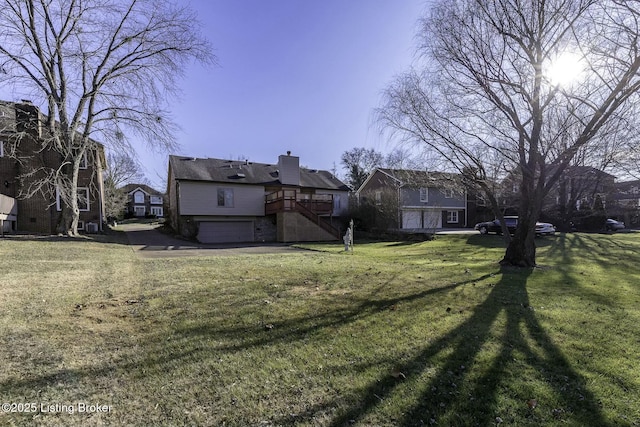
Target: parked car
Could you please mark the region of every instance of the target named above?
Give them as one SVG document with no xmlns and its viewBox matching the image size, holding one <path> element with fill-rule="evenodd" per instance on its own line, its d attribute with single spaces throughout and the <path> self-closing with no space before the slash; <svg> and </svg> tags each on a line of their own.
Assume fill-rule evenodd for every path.
<svg viewBox="0 0 640 427">
<path fill-rule="evenodd" d="M 495 219 L 492 221 L 482 222 L 475 225 L 475 229 L 479 231 L 481 235 L 482 234 L 487 234 L 492 233 L 501 234 L 502 232 L 501 224 L 499 219 Z M 517 226 L 518 220 L 518 216 L 505 216 L 504 218 L 506 226 L 511 234 L 514 233 Z"/>
<path fill-rule="evenodd" d="M 482 222 L 475 225 L 475 229 L 479 231 L 482 234 L 494 233 L 501 234 L 502 230 L 499 219 L 496 219 L 492 221 Z M 537 235 L 554 235 L 556 230 L 553 224 L 540 222 L 536 222 L 535 230 Z M 511 234 L 514 233 L 518 223 L 518 216 L 505 216 L 504 218 L 506 226 Z"/>
<path fill-rule="evenodd" d="M 625 226 L 624 222 L 622 222 L 612 219 L 607 219 L 605 225 L 605 230 L 608 231 L 616 231 L 621 230 L 625 228 Z"/>
</svg>

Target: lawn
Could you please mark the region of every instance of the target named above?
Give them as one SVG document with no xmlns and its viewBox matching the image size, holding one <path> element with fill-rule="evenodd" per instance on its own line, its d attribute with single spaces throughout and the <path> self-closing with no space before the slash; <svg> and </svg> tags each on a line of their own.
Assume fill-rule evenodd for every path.
<svg viewBox="0 0 640 427">
<path fill-rule="evenodd" d="M 416 243 L 393 242 L 356 244 L 354 254 L 342 252 L 340 243 L 304 245 L 308 250 L 288 254 L 140 259 L 121 240 L 0 238 L 0 394 L 3 405 L 0 425 L 211 425 L 390 426 L 401 425 L 468 426 L 632 426 L 640 424 L 640 234 L 577 234 L 539 239 L 538 269 L 501 269 L 497 263 L 504 249 L 498 236 L 440 236 L 435 241 Z"/>
</svg>

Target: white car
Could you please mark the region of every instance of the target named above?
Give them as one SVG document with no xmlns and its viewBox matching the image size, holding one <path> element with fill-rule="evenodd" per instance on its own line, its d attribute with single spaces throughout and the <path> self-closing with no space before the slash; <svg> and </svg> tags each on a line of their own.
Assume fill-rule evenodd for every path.
<svg viewBox="0 0 640 427">
<path fill-rule="evenodd" d="M 536 222 L 535 231 L 537 236 L 548 235 L 554 235 L 556 230 L 554 226 L 550 223 Z"/>
</svg>

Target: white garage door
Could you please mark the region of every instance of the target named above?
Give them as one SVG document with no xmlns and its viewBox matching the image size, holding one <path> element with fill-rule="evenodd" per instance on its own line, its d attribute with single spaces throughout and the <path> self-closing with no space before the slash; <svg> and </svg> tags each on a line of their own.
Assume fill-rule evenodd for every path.
<svg viewBox="0 0 640 427">
<path fill-rule="evenodd" d="M 253 222 L 249 221 L 229 221 L 227 222 L 200 222 L 197 238 L 201 243 L 222 243 L 245 242 L 250 242 L 254 241 L 254 232 Z"/>
<path fill-rule="evenodd" d="M 409 229 L 414 229 L 422 227 L 421 220 L 421 211 L 402 211 L 402 228 Z"/>
<path fill-rule="evenodd" d="M 424 221 L 423 223 L 425 228 L 429 229 L 442 228 L 442 211 L 424 211 Z"/>
</svg>

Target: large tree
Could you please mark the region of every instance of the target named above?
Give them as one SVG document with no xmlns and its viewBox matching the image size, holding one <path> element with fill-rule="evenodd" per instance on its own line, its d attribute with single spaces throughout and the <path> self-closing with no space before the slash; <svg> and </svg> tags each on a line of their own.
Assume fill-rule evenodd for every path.
<svg viewBox="0 0 640 427">
<path fill-rule="evenodd" d="M 401 135 L 406 141 L 419 142 L 446 160 L 450 167 L 463 174 L 466 181 L 484 192 L 499 217 L 499 209 L 494 179 L 518 176 L 519 206 L 519 225 L 506 250 L 502 263 L 523 266 L 535 266 L 535 226 L 544 198 L 578 153 L 598 157 L 613 138 L 626 138 L 637 120 L 638 90 L 640 86 L 640 5 L 639 1 L 613 0 L 535 0 L 524 2 L 516 0 L 442 0 L 433 2 L 428 16 L 421 21 L 420 59 L 414 69 L 400 76 L 385 92 L 385 102 L 379 111 L 382 122 Z"/>
<path fill-rule="evenodd" d="M 214 59 L 208 42 L 200 36 L 195 13 L 180 2 L 165 0 L 1 0 L 0 5 L 0 84 L 7 85 L 44 107 L 48 116 L 46 136 L 42 149 L 59 152 L 60 166 L 42 173 L 38 183 L 41 192 L 44 188 L 57 188 L 63 203 L 58 232 L 76 236 L 79 215 L 77 186 L 79 167 L 86 155 L 92 152 L 96 139 L 120 150 L 132 152 L 131 137 L 136 137 L 153 147 L 165 149 L 173 146 L 176 125 L 171 121 L 167 106 L 178 96 L 177 83 L 191 60 L 210 62 Z"/>
</svg>

